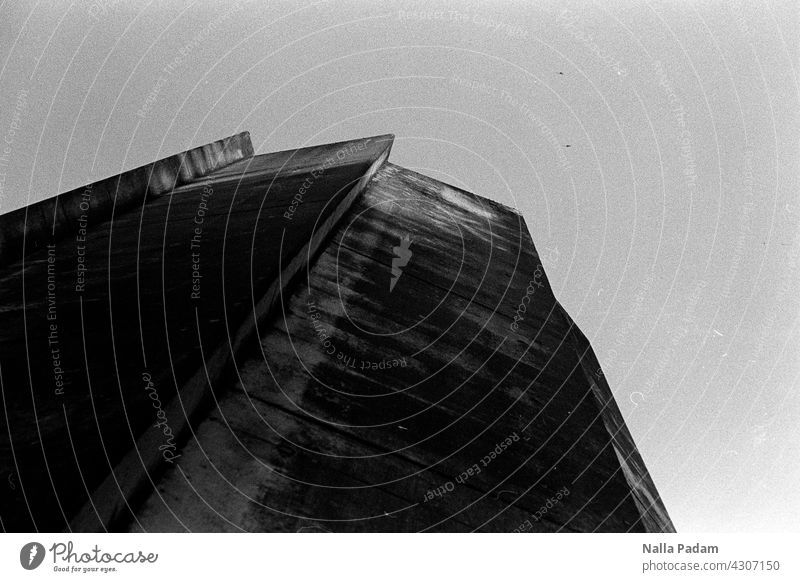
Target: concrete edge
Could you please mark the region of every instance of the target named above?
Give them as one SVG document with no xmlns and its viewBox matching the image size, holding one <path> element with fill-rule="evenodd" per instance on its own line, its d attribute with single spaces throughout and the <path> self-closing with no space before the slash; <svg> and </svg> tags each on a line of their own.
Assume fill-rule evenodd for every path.
<svg viewBox="0 0 800 582">
<path fill-rule="evenodd" d="M 114 211 L 119 211 L 145 199 L 148 194 L 155 196 L 167 194 L 178 185 L 194 181 L 218 169 L 240 160 L 254 156 L 249 132 L 242 132 L 168 157 L 157 161 L 49 198 L 0 216 L 0 265 L 6 265 L 22 259 L 36 250 L 53 241 L 75 232 L 89 224 L 95 224 L 109 219 Z"/>
<path fill-rule="evenodd" d="M 675 527 L 657 488 L 629 430 L 591 344 L 560 303 L 556 301 L 560 311 L 567 321 L 570 328 L 569 334 L 577 353 L 582 371 L 590 385 L 594 396 L 600 408 L 604 424 L 612 439 L 613 446 L 623 474 L 631 489 L 631 494 L 641 516 L 641 521 L 648 533 L 676 533 Z"/>
<path fill-rule="evenodd" d="M 204 366 L 196 371 L 165 408 L 167 418 L 176 419 L 172 426 L 177 442 L 184 442 L 193 432 L 193 421 L 197 420 L 197 413 L 210 398 L 212 387 L 219 382 L 228 367 L 233 364 L 231 353 L 237 354 L 244 344 L 257 333 L 258 326 L 268 318 L 281 297 L 296 277 L 319 251 L 323 243 L 378 170 L 388 159 L 394 137 L 388 134 L 386 147 L 337 207 L 315 231 L 313 236 L 294 256 L 267 289 L 249 315 L 238 328 L 231 345 L 224 343 L 217 347 Z M 116 531 L 130 514 L 133 506 L 155 487 L 151 477 L 163 470 L 163 458 L 158 446 L 163 440 L 163 432 L 151 425 L 136 441 L 136 445 L 117 464 L 106 478 L 92 493 L 81 509 L 70 522 L 70 532 Z"/>
</svg>

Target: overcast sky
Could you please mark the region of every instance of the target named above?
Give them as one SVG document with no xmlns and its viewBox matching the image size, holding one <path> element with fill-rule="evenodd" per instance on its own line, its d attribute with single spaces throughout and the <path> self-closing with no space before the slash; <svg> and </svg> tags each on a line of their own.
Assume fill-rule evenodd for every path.
<svg viewBox="0 0 800 582">
<path fill-rule="evenodd" d="M 800 164 L 798 12 L 797 2 L 557 2 L 530 7 L 531 2 L 291 2 L 98 2 L 76 5 L 64 2 L 3 2 L 0 14 L 0 213 L 243 130 L 249 130 L 258 153 L 383 133 L 397 134 L 391 161 L 518 208 L 524 215 L 557 296 L 591 340 L 631 430 L 679 531 L 795 531 L 800 520 L 800 409 L 798 405 Z"/>
</svg>

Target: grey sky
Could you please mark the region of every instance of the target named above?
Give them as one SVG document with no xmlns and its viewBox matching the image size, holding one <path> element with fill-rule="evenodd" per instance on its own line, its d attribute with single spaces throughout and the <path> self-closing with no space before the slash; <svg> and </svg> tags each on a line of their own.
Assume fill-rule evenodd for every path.
<svg viewBox="0 0 800 582">
<path fill-rule="evenodd" d="M 795 531 L 800 520 L 798 409 L 800 164 L 798 9 L 795 2 L 647 2 L 547 3 L 531 7 L 529 2 L 294 2 L 262 4 L 255 2 L 98 2 L 92 4 L 5 2 L 0 20 L 0 213 L 241 130 L 249 130 L 259 153 L 388 132 L 397 134 L 391 161 L 516 207 L 524 214 L 558 298 L 592 341 L 631 430 L 679 531 Z"/>
</svg>

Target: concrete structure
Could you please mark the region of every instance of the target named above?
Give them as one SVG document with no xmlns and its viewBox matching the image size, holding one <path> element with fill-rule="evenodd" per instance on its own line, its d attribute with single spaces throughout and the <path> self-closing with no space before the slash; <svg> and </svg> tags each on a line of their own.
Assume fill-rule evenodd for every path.
<svg viewBox="0 0 800 582">
<path fill-rule="evenodd" d="M 220 143 L 214 160 L 186 170 L 198 156 L 180 154 L 163 180 L 150 171 L 120 212 L 113 213 L 88 220 L 49 207 L 29 229 L 9 228 L 2 274 L 2 375 L 5 416 L 0 454 L 17 482 L 13 494 L 1 500 L 0 515 L 7 530 L 271 531 L 674 531 L 671 523 L 587 341 L 556 301 L 522 217 L 512 210 L 387 162 L 392 135 L 256 156 L 243 133 Z M 79 207 L 86 188 L 66 197 Z"/>
</svg>

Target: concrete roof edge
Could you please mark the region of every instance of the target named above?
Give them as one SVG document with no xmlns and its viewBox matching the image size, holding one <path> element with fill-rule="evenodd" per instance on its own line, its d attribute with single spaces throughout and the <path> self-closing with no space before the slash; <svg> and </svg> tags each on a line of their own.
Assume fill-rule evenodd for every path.
<svg viewBox="0 0 800 582">
<path fill-rule="evenodd" d="M 165 194 L 178 185 L 194 181 L 216 170 L 235 162 L 253 156 L 253 149 L 249 132 L 245 131 L 161 159 L 28 205 L 0 216 L 0 264 L 8 264 L 23 258 L 31 252 L 78 229 L 80 223 L 94 223 L 104 220 L 119 210 L 145 198 L 148 193 L 155 195 Z"/>
</svg>

